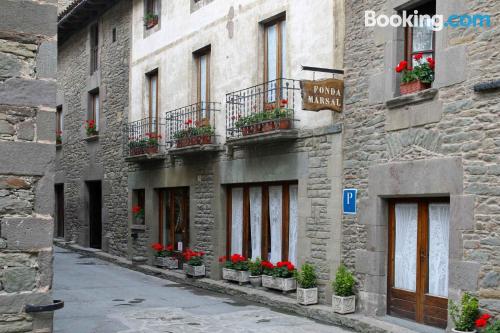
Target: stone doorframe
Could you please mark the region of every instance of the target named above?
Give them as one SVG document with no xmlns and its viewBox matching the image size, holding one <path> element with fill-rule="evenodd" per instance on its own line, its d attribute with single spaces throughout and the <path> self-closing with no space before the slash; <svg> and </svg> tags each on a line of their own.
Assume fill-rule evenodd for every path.
<svg viewBox="0 0 500 333">
<path fill-rule="evenodd" d="M 423 160 L 396 162 L 372 166 L 369 170 L 368 187 L 368 197 L 363 200 L 360 205 L 359 222 L 366 225 L 367 235 L 366 250 L 356 250 L 356 272 L 365 276 L 363 287 L 359 294 L 361 311 L 370 315 L 385 315 L 387 311 L 387 277 L 388 209 L 387 198 L 408 197 L 437 197 L 450 196 L 450 204 L 449 283 L 449 299 L 458 299 L 462 290 L 477 291 L 480 263 L 463 261 L 462 231 L 474 229 L 474 195 L 463 195 L 463 170 L 461 158 L 435 158 Z"/>
</svg>

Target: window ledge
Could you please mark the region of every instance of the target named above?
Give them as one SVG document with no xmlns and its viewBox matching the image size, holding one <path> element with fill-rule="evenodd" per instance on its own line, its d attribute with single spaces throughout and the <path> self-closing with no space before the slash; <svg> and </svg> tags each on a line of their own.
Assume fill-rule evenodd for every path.
<svg viewBox="0 0 500 333">
<path fill-rule="evenodd" d="M 89 136 L 83 139 L 83 140 L 87 142 L 91 142 L 98 141 L 99 139 L 99 135 L 91 135 L 93 136 Z"/>
<path fill-rule="evenodd" d="M 140 225 L 138 224 L 132 224 L 130 227 L 131 230 L 136 231 L 145 231 L 146 228 L 145 225 L 141 224 Z"/>
<path fill-rule="evenodd" d="M 430 88 L 413 94 L 403 95 L 386 101 L 386 106 L 390 109 L 399 108 L 407 105 L 416 104 L 429 100 L 431 100 L 437 95 L 438 89 L 434 88 Z"/>
</svg>

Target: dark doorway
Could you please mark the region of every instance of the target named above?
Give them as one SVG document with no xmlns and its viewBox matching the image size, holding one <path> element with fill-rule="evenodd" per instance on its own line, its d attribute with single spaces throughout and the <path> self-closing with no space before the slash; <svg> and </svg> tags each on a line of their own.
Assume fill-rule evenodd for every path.
<svg viewBox="0 0 500 333">
<path fill-rule="evenodd" d="M 100 249 L 102 244 L 102 198 L 101 181 L 93 181 L 91 182 L 87 182 L 88 195 L 89 221 L 89 247 L 94 248 Z"/>
<path fill-rule="evenodd" d="M 55 212 L 54 217 L 55 215 L 56 229 L 56 235 L 59 239 L 64 237 L 64 184 L 56 184 L 55 187 Z"/>
<path fill-rule="evenodd" d="M 159 210 L 159 243 L 166 245 L 174 245 L 175 250 L 181 251 L 189 247 L 189 188 L 183 187 L 185 188 L 171 188 L 158 190 L 160 212 Z"/>
</svg>

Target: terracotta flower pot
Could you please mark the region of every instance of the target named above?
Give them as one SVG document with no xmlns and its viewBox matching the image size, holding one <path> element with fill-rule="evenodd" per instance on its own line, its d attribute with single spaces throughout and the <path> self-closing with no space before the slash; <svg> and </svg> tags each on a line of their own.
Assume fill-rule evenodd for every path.
<svg viewBox="0 0 500 333">
<path fill-rule="evenodd" d="M 407 83 L 401 83 L 400 86 L 400 91 L 401 95 L 411 94 L 420 91 L 430 88 L 431 85 L 427 83 L 422 83 L 421 81 L 417 80 L 418 81 L 414 81 Z"/>
<path fill-rule="evenodd" d="M 273 121 L 269 121 L 262 124 L 262 132 L 269 132 L 274 130 L 275 129 L 275 125 Z"/>
<path fill-rule="evenodd" d="M 250 126 L 243 126 L 242 128 L 242 132 L 243 136 L 246 136 L 251 134 L 250 130 Z"/>
<path fill-rule="evenodd" d="M 176 148 L 180 148 L 184 147 L 184 140 L 182 139 L 177 139 L 176 142 Z"/>
<path fill-rule="evenodd" d="M 203 135 L 201 138 L 201 144 L 211 144 L 212 142 L 212 136 L 208 135 Z"/>
<path fill-rule="evenodd" d="M 144 148 L 133 147 L 135 148 L 130 148 L 130 155 L 133 156 L 144 154 L 143 149 Z"/>
<path fill-rule="evenodd" d="M 159 150 L 158 146 L 153 146 L 145 148 L 145 153 L 148 154 L 157 154 Z"/>
<path fill-rule="evenodd" d="M 279 129 L 289 129 L 291 127 L 291 123 L 290 119 L 286 118 L 282 118 L 281 120 L 280 118 L 278 123 Z"/>
<path fill-rule="evenodd" d="M 158 23 L 158 17 L 156 17 L 149 19 L 146 23 L 146 27 L 149 29 L 157 25 Z"/>
<path fill-rule="evenodd" d="M 262 132 L 262 124 L 260 123 L 256 123 L 258 124 L 255 124 L 251 127 L 253 127 L 253 132 L 254 134 Z"/>
<path fill-rule="evenodd" d="M 200 137 L 198 136 L 194 136 L 190 138 L 190 145 L 196 145 L 200 144 Z"/>
</svg>

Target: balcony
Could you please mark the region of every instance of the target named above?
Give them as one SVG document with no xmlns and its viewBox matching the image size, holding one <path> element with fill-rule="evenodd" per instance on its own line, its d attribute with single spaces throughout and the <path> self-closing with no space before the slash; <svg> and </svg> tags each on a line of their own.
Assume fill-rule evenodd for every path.
<svg viewBox="0 0 500 333">
<path fill-rule="evenodd" d="M 126 141 L 126 145 L 124 149 L 126 160 L 139 162 L 144 161 L 161 159 L 165 158 L 165 147 L 162 132 L 163 134 L 164 121 L 148 118 L 143 119 L 126 124 L 124 130 Z"/>
<path fill-rule="evenodd" d="M 181 155 L 206 152 L 215 152 L 221 150 L 221 146 L 216 143 L 215 126 L 215 113 L 220 111 L 220 104 L 213 102 L 201 102 L 166 112 L 166 144 L 169 155 Z"/>
<path fill-rule="evenodd" d="M 226 141 L 229 146 L 242 146 L 268 142 L 295 140 L 298 136 L 298 132 L 294 127 L 295 119 L 294 117 L 295 103 L 300 101 L 300 88 L 299 81 L 288 79 L 279 79 L 238 91 L 230 93 L 226 95 Z"/>
</svg>

